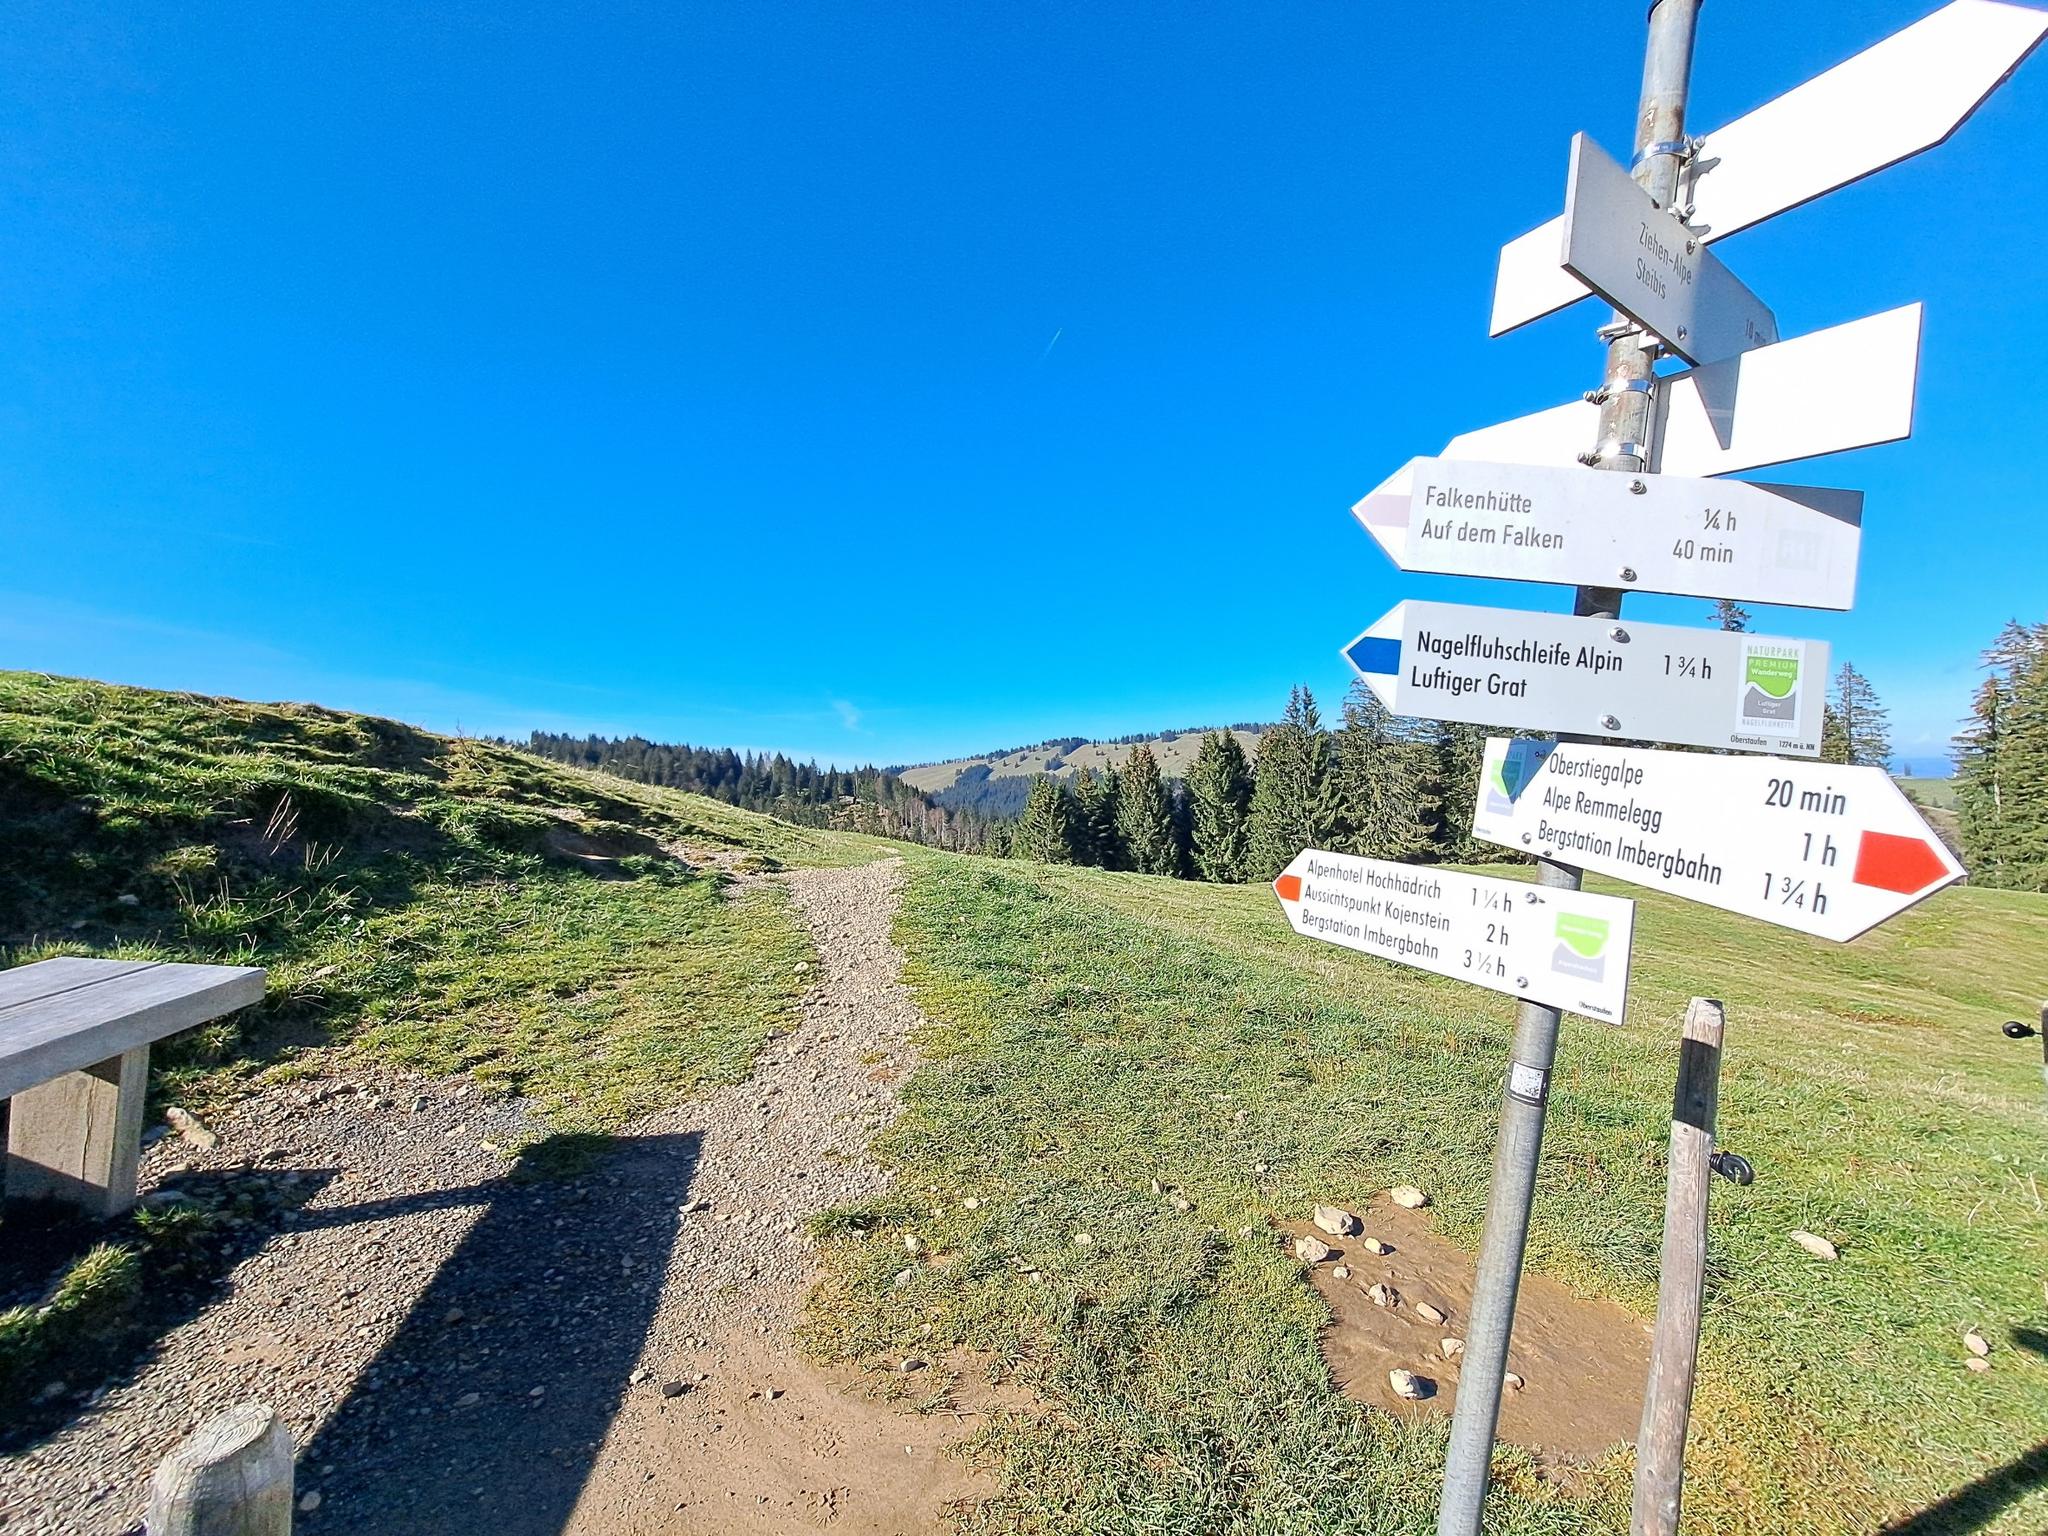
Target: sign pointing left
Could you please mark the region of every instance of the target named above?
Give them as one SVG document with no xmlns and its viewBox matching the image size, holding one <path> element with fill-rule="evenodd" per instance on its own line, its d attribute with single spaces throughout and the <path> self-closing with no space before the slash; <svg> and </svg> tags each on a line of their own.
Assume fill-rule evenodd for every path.
<svg viewBox="0 0 2048 1536">
<path fill-rule="evenodd" d="M 1539 731 L 1556 731 L 1810 756 L 1818 755 L 1828 648 L 1823 642 L 1587 617 L 1411 601 L 1400 603 L 1343 650 L 1346 657 L 1388 709 L 1398 715 Z"/>
<path fill-rule="evenodd" d="M 1540 886 L 1443 868 L 1410 865 L 1310 849 L 1299 854 L 1273 885 L 1294 931 L 1369 954 L 1616 1024 L 1623 1018 L 1631 953 L 1633 903 L 1626 899 Z"/>
<path fill-rule="evenodd" d="M 1853 600 L 1861 534 L 1862 492 L 1658 475 L 1630 476 L 1572 468 L 1417 457 L 1353 507 L 1353 514 L 1402 570 L 1488 578 L 1598 586 L 1832 609 L 1849 609 Z"/>
</svg>

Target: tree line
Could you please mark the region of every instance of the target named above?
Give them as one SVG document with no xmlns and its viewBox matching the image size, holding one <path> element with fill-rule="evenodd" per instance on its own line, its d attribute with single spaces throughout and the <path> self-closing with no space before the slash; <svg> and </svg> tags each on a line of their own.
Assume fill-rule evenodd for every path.
<svg viewBox="0 0 2048 1536">
<path fill-rule="evenodd" d="M 943 807 L 892 773 L 872 767 L 843 770 L 796 762 L 782 754 L 742 754 L 732 749 L 656 743 L 641 737 L 574 736 L 534 731 L 526 744 L 527 750 L 556 761 L 615 774 L 634 781 L 696 793 L 797 824 L 863 832 L 959 851 L 981 851 L 988 837 L 989 819 L 972 811 Z"/>
<path fill-rule="evenodd" d="M 1409 862 L 1508 858 L 1506 850 L 1482 849 L 1469 836 L 1469 808 L 1476 797 L 1486 732 L 1479 727 L 1395 717 L 1361 681 L 1352 686 L 1336 729 L 1326 729 L 1311 690 L 1293 688 L 1283 719 L 1263 734 L 1252 758 L 1229 730 L 1206 732 L 1184 782 L 1165 779 L 1148 744 L 1138 744 L 1121 769 L 1083 770 L 1065 781 L 1049 776 L 1035 778 L 1016 822 L 991 827 L 986 851 L 1016 857 L 1226 883 L 1270 880 L 1306 846 Z"/>
</svg>

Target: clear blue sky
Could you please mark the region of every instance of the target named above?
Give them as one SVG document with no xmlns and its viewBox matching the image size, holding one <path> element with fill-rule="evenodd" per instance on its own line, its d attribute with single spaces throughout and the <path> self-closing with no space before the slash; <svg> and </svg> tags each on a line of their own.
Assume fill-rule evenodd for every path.
<svg viewBox="0 0 2048 1536">
<path fill-rule="evenodd" d="M 1400 597 L 1562 608 L 1564 591 L 1400 576 L 1345 510 L 1400 462 L 1462 430 L 1567 399 L 1598 380 L 1590 304 L 1495 342 L 1484 333 L 1496 247 L 1558 210 L 1571 131 L 1626 152 L 1638 78 L 1643 0 L 1467 6 L 1134 4 L 94 5 L 17 6 L 0 38 L 0 665 L 382 712 L 472 733 L 584 728 L 889 763 L 1039 739 L 1274 716 L 1296 680 L 1336 703 L 1349 678 L 1336 649 Z M 1916 437 L 1774 475 L 1868 490 L 1862 604 L 1849 616 L 1759 610 L 1757 628 L 1827 638 L 1870 675 L 1893 708 L 1901 752 L 1938 754 L 1969 695 L 1976 653 L 2008 616 L 2048 617 L 2040 457 L 2048 436 L 2048 312 L 2033 197 L 2048 150 L 2048 58 L 2035 58 L 1947 147 L 1717 247 L 1794 335 L 1922 298 L 1929 307 Z M 1699 44 L 1692 126 L 1708 130 L 1933 9 L 1934 0 L 1814 6 L 1711 0 Z M 1641 617 L 1705 622 L 1704 603 L 1632 598 Z"/>
</svg>

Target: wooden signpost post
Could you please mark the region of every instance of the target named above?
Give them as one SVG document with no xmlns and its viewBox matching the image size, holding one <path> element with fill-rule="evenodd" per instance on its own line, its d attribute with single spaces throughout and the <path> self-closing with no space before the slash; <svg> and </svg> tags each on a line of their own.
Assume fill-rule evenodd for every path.
<svg viewBox="0 0 2048 1536">
<path fill-rule="evenodd" d="M 1852 603 L 1863 510 L 1857 493 L 1709 482 L 1704 478 L 1901 439 L 1912 431 L 1922 325 L 1918 304 L 1782 341 L 1776 316 L 1706 246 L 1944 141 L 2048 34 L 2048 11 L 1991 0 L 1959 0 L 1701 140 L 1686 135 L 1687 93 L 1701 0 L 1652 0 L 1632 172 L 1578 136 L 1568 158 L 1564 215 L 1502 249 L 1491 326 L 1496 335 L 1596 292 L 1614 305 L 1602 386 L 1581 400 L 1454 437 L 1437 457 L 1411 460 L 1353 509 L 1364 527 L 1402 569 L 1576 585 L 1572 616 L 1403 602 L 1344 651 L 1394 712 L 1560 733 L 1557 742 L 1491 741 L 1474 810 L 1474 835 L 1534 857 L 1538 882 L 1519 890 L 1563 914 L 1588 867 L 1802 932 L 1846 941 L 1961 877 L 1961 869 L 1880 768 L 1814 764 L 1827 650 L 1815 642 L 1621 622 L 1629 589 L 1844 610 Z M 1501 1121 L 1439 1513 L 1438 1536 L 1479 1536 L 1561 1008 L 1616 1018 L 1615 971 L 1575 976 L 1563 923 L 1489 943 L 1485 903 L 1510 898 L 1478 877 L 1428 871 L 1429 900 L 1407 899 L 1392 923 L 1375 897 L 1424 875 L 1308 849 L 1275 887 L 1297 931 L 1507 991 L 1522 998 L 1501 1100 Z M 1706 1202 L 1723 1012 L 1700 998 L 1687 1017 L 1674 1104 L 1663 1282 L 1638 1456 L 1636 1536 L 1676 1532 L 1703 1280 Z M 1775 756 L 1691 755 L 1626 747 L 1619 738 L 1702 745 Z M 1694 366 L 1660 374 L 1667 354 Z"/>
</svg>

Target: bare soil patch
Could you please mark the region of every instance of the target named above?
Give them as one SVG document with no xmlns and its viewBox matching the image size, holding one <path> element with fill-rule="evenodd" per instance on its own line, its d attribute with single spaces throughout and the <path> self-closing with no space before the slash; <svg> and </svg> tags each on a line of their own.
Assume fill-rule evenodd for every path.
<svg viewBox="0 0 2048 1536">
<path fill-rule="evenodd" d="M 1463 1337 L 1472 1295 L 1474 1256 L 1437 1235 L 1426 1212 L 1406 1210 L 1382 1199 L 1360 1214 L 1365 1237 L 1378 1238 L 1392 1249 L 1385 1256 L 1370 1253 L 1359 1236 L 1329 1237 L 1302 1223 L 1284 1228 L 1289 1238 L 1311 1232 L 1341 1251 L 1335 1260 L 1313 1266 L 1309 1279 L 1333 1313 L 1321 1343 L 1335 1383 L 1354 1399 L 1403 1417 L 1454 1411 L 1461 1361 L 1443 1354 L 1442 1340 Z M 1637 1434 L 1649 1355 L 1649 1324 L 1619 1306 L 1578 1296 L 1553 1280 L 1527 1274 L 1520 1288 L 1508 1365 L 1525 1383 L 1503 1395 L 1498 1437 L 1559 1461 L 1587 1461 Z M 1388 1375 L 1396 1368 L 1412 1372 L 1435 1390 L 1423 1400 L 1405 1400 L 1394 1393 Z M 1368 1294 L 1378 1284 L 1397 1292 L 1398 1303 L 1383 1307 Z M 1416 1309 L 1426 1303 L 1447 1316 L 1444 1325 L 1426 1320 Z M 1350 1269 L 1348 1279 L 1334 1275 L 1339 1266 Z"/>
</svg>

